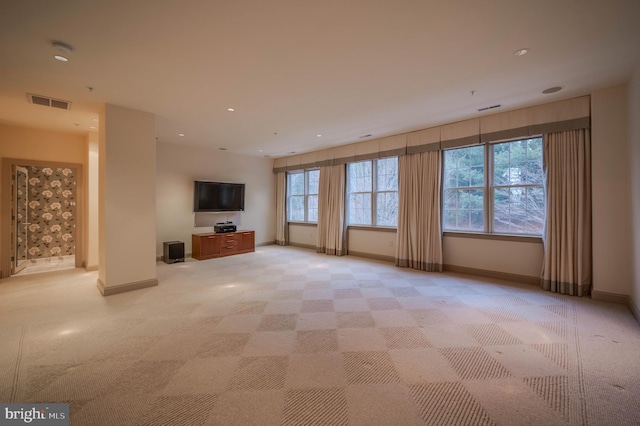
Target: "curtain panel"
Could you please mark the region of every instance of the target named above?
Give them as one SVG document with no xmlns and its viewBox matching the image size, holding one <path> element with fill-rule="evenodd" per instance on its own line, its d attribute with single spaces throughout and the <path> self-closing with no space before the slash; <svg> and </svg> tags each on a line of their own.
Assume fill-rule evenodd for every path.
<svg viewBox="0 0 640 426">
<path fill-rule="evenodd" d="M 396 266 L 405 267 L 427 271 L 442 271 L 442 240 L 440 206 L 440 151 L 430 151 L 399 157 L 399 205 L 396 250 Z"/>
<path fill-rule="evenodd" d="M 345 201 L 346 191 L 346 166 L 343 164 L 339 165 L 320 167 L 320 176 L 318 202 L 317 242 L 316 249 L 317 252 L 340 256 L 347 254 L 346 233 Z"/>
<path fill-rule="evenodd" d="M 591 155 L 590 132 L 587 128 L 556 133 L 551 133 L 544 136 L 543 164 L 546 184 L 546 226 L 544 236 L 544 257 L 542 279 L 542 289 L 563 294 L 582 296 L 590 293 L 592 282 L 591 195 Z"/>
<path fill-rule="evenodd" d="M 288 230 L 286 212 L 286 172 L 276 173 L 276 235 L 275 241 L 277 245 L 288 245 Z"/>
</svg>

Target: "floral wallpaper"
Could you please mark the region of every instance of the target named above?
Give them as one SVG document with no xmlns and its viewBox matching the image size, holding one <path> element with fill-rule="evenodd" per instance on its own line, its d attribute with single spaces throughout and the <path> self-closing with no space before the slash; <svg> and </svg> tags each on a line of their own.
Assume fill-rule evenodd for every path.
<svg viewBox="0 0 640 426">
<path fill-rule="evenodd" d="M 27 250 L 29 259 L 70 255 L 75 255 L 75 216 L 76 194 L 76 178 L 73 170 L 69 168 L 37 167 L 29 166 L 28 191 L 28 233 Z"/>
</svg>

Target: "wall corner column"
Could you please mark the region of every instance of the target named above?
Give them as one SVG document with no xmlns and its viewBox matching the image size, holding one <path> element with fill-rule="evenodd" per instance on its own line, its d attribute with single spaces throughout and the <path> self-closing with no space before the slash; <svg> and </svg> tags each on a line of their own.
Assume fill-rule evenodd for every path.
<svg viewBox="0 0 640 426">
<path fill-rule="evenodd" d="M 156 174 L 155 118 L 153 114 L 105 104 L 100 119 L 98 190 L 99 194 L 98 245 L 99 269 L 98 288 L 104 296 L 157 285 L 155 248 L 156 232 L 155 180 Z"/>
</svg>

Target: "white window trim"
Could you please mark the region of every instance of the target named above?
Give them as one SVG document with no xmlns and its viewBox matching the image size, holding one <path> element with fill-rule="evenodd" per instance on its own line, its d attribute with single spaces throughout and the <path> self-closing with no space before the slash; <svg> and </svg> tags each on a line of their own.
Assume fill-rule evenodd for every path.
<svg viewBox="0 0 640 426">
<path fill-rule="evenodd" d="M 531 135 L 533 136 L 519 137 L 510 139 L 486 142 L 483 146 L 485 160 L 484 165 L 484 186 L 445 188 L 445 156 L 442 154 L 441 181 L 441 214 L 443 219 L 442 228 L 442 233 L 450 236 L 457 235 L 474 235 L 480 238 L 487 237 L 524 238 L 538 241 L 543 237 L 543 233 L 539 234 L 515 233 L 494 232 L 494 192 L 496 188 L 518 188 L 531 187 L 540 188 L 546 192 L 544 183 L 540 184 L 500 185 L 494 185 L 494 157 L 493 153 L 494 145 L 538 138 L 543 139 L 543 135 Z M 482 190 L 484 194 L 483 197 L 484 211 L 484 228 L 482 231 L 468 230 L 444 229 L 444 213 L 445 191 L 449 189 L 460 190 Z M 472 147 L 477 145 L 475 145 L 457 147 L 444 150 L 447 151 Z"/>
<path fill-rule="evenodd" d="M 315 221 L 308 221 L 309 213 L 309 196 L 319 196 L 319 193 L 309 193 L 309 172 L 315 171 L 319 171 L 319 168 L 312 168 L 314 169 L 309 169 L 293 171 L 287 173 L 287 210 L 286 214 L 288 223 L 302 223 L 317 224 L 317 220 Z M 291 197 L 303 197 L 304 201 L 303 214 L 304 212 L 304 220 L 294 220 L 290 219 L 290 214 L 289 210 L 290 202 Z M 304 178 L 304 194 L 289 194 L 289 190 L 290 186 L 289 181 L 289 176 L 295 174 L 303 174 Z"/>
<path fill-rule="evenodd" d="M 395 158 L 398 163 L 399 161 L 398 157 L 383 157 L 385 158 L 374 159 L 347 163 L 347 190 L 345 195 L 346 199 L 347 219 L 347 227 L 360 228 L 393 229 L 397 229 L 397 222 L 395 226 L 383 225 L 377 225 L 377 204 L 378 194 L 387 193 L 398 193 L 398 189 L 394 190 L 377 190 L 377 181 L 378 175 L 377 160 L 384 159 Z M 366 162 L 371 163 L 372 176 L 371 179 L 371 191 L 362 191 L 348 192 L 350 178 L 349 167 L 350 164 L 364 163 Z M 348 221 L 350 214 L 350 194 L 370 194 L 370 204 L 371 202 L 370 211 L 371 211 L 370 224 L 350 223 Z"/>
</svg>

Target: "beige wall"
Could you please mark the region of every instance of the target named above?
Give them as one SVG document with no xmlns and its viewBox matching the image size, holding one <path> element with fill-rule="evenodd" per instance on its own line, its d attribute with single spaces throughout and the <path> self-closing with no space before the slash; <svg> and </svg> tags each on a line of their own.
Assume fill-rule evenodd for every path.
<svg viewBox="0 0 640 426">
<path fill-rule="evenodd" d="M 629 295 L 631 291 L 632 270 L 631 237 L 630 229 L 632 225 L 630 196 L 631 192 L 630 179 L 627 109 L 627 86 L 619 86 L 594 92 L 591 97 L 592 105 L 592 178 L 593 246 L 593 291 L 623 295 Z"/>
<path fill-rule="evenodd" d="M 307 225 L 293 224 L 293 223 L 288 225 L 289 235 L 289 240 L 290 244 L 294 245 L 298 245 L 306 247 L 316 247 L 317 237 L 317 226 L 313 225 Z"/>
<path fill-rule="evenodd" d="M 631 120 L 627 120 L 627 101 L 628 89 L 625 85 L 597 91 L 592 94 L 593 206 L 593 227 L 594 291 L 625 296 L 631 294 L 633 280 L 636 304 L 640 304 L 640 226 L 635 224 L 632 219 L 631 201 L 634 203 L 634 217 L 640 217 L 640 169 L 629 166 L 640 164 L 638 157 L 640 149 L 638 115 L 640 77 L 636 69 L 631 97 Z M 543 245 L 539 242 L 528 242 L 458 237 L 443 237 L 443 256 L 445 265 L 531 277 L 540 277 L 543 259 Z M 365 230 L 349 230 L 349 250 L 392 257 L 396 251 L 388 245 L 395 243 L 395 235 Z M 315 245 L 315 229 L 298 225 L 290 225 L 290 242 L 305 245 Z M 630 128 L 634 151 L 630 152 L 629 146 Z M 635 225 L 633 238 L 630 230 Z M 635 175 L 631 181 L 631 170 Z"/>
<path fill-rule="evenodd" d="M 87 270 L 97 270 L 99 265 L 99 249 L 98 245 L 99 225 L 98 221 L 99 203 L 99 140 L 97 133 L 90 133 L 87 137 L 87 163 L 88 167 L 87 176 L 87 219 L 87 228 L 86 239 L 87 255 L 86 266 Z"/>
<path fill-rule="evenodd" d="M 87 148 L 85 135 L 65 133 L 23 127 L 19 127 L 0 124 L 0 156 L 4 158 L 12 158 L 73 163 L 86 164 L 86 152 Z"/>
<path fill-rule="evenodd" d="M 535 239 L 530 242 L 497 240 L 456 236 L 443 238 L 443 257 L 445 265 L 487 271 L 532 278 L 538 278 L 541 274 L 543 258 L 543 248 L 542 243 Z"/>
<path fill-rule="evenodd" d="M 156 256 L 162 255 L 163 241 L 185 241 L 185 252 L 191 253 L 191 237 L 192 233 L 212 232 L 212 226 L 196 227 L 193 209 L 193 180 L 200 180 L 245 183 L 245 211 L 237 213 L 199 213 L 199 220 L 212 222 L 231 220 L 237 224 L 238 228 L 255 230 L 256 244 L 269 244 L 274 242 L 275 234 L 275 191 L 272 172 L 273 160 L 265 158 L 239 155 L 215 150 L 164 143 L 157 143 L 156 202 L 157 200 L 157 234 L 155 242 Z"/>
<path fill-rule="evenodd" d="M 152 114 L 106 104 L 101 115 L 101 130 L 99 144 L 99 283 L 104 294 L 113 293 L 116 289 L 141 284 L 157 285 L 155 250 L 156 221 L 155 184 L 156 167 L 155 154 L 155 118 Z"/>
<path fill-rule="evenodd" d="M 350 228 L 348 231 L 348 247 L 349 253 L 357 253 L 355 254 L 365 253 L 377 258 L 391 260 L 395 259 L 396 242 L 397 232 L 371 230 L 356 228 Z"/>
<path fill-rule="evenodd" d="M 535 239 L 531 242 L 495 240 L 459 237 L 443 237 L 443 251 L 444 263 L 447 265 L 532 278 L 538 278 L 541 273 L 543 254 L 542 243 Z M 391 232 L 366 229 L 350 228 L 348 232 L 348 249 L 350 253 L 362 254 L 381 259 L 393 260 L 395 256 L 396 232 Z M 309 246 L 316 247 L 316 227 L 308 225 L 289 224 L 289 240 L 294 245 Z"/>
<path fill-rule="evenodd" d="M 631 190 L 632 218 L 631 228 L 633 276 L 631 292 L 631 296 L 635 315 L 640 321 L 640 62 L 636 64 L 635 71 L 631 80 L 629 94 L 629 127 L 630 147 L 629 164 L 631 172 Z"/>
<path fill-rule="evenodd" d="M 86 136 L 78 134 L 65 133 L 0 124 L 0 158 L 7 158 L 79 164 L 83 166 L 85 183 L 87 178 L 87 161 L 86 157 L 87 147 Z M 6 182 L 0 182 L 0 196 L 6 186 Z M 11 237 L 0 232 L 0 240 Z M 2 277 L 10 276 L 10 271 L 2 271 Z M 0 252 L 0 256 L 5 257 L 5 253 Z M 79 253 L 82 258 L 85 253 Z M 0 169 L 0 176 L 4 175 Z"/>
</svg>

